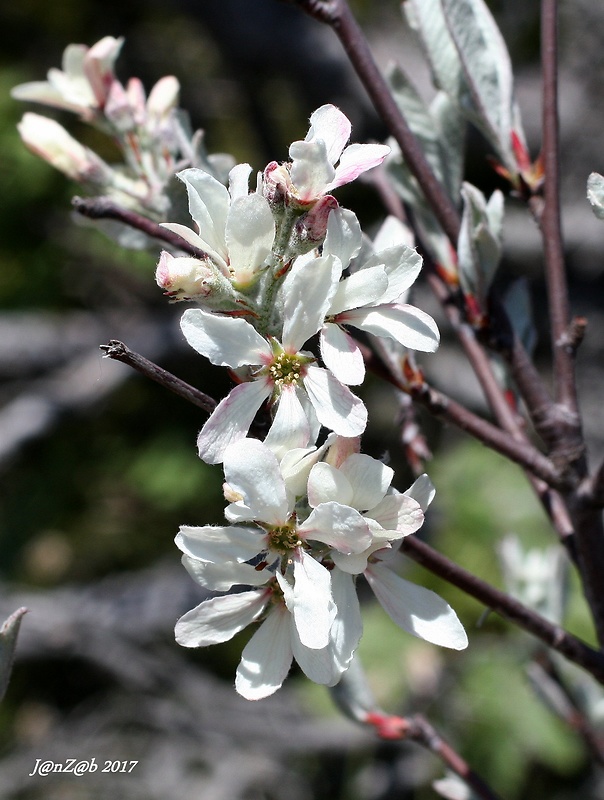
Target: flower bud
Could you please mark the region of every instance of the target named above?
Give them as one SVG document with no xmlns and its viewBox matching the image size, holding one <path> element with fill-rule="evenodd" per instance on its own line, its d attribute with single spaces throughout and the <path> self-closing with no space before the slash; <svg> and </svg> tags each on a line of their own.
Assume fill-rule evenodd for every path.
<svg viewBox="0 0 604 800">
<path fill-rule="evenodd" d="M 133 130 L 135 126 L 135 121 L 128 95 L 120 82 L 114 79 L 109 90 L 105 107 L 105 115 L 110 122 L 122 133 Z"/>
<path fill-rule="evenodd" d="M 190 300 L 194 300 L 205 305 L 215 305 L 213 301 L 224 302 L 227 298 L 231 298 L 233 294 L 232 288 L 227 280 L 218 274 L 217 270 L 211 262 L 191 257 L 175 257 L 166 251 L 162 251 L 157 267 L 155 277 L 158 285 L 173 302 Z"/>
<path fill-rule="evenodd" d="M 302 215 L 295 225 L 292 240 L 297 255 L 304 253 L 322 244 L 326 236 L 329 214 L 339 206 L 337 201 L 332 195 L 323 195 L 309 211 Z"/>
<path fill-rule="evenodd" d="M 17 127 L 26 146 L 33 152 L 74 180 L 93 184 L 104 187 L 112 181 L 112 169 L 92 151 L 79 143 L 57 122 L 29 111 L 23 117 Z"/>
<path fill-rule="evenodd" d="M 119 39 L 110 36 L 106 36 L 86 51 L 83 63 L 83 69 L 99 106 L 103 108 L 107 99 L 111 86 L 115 80 L 114 65 L 123 44 L 124 39 L 120 37 Z"/>
<path fill-rule="evenodd" d="M 161 118 L 168 116 L 171 111 L 175 108 L 178 102 L 180 87 L 178 80 L 173 76 L 165 76 L 158 81 L 151 90 L 147 103 L 147 111 L 150 116 Z"/>
</svg>

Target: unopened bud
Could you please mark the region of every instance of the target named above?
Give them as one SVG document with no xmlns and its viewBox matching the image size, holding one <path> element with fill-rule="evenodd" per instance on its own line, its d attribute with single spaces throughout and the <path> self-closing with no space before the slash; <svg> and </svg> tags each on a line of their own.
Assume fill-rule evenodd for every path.
<svg viewBox="0 0 604 800">
<path fill-rule="evenodd" d="M 159 118 L 165 117 L 177 106 L 180 88 L 178 80 L 173 76 L 165 76 L 158 81 L 151 90 L 147 103 L 147 110 L 148 114 Z"/>
<path fill-rule="evenodd" d="M 162 251 L 156 270 L 156 282 L 173 301 L 201 299 L 207 298 L 216 287 L 216 270 L 205 261 L 191 257 L 175 257 L 166 251 Z"/>
<path fill-rule="evenodd" d="M 115 80 L 114 65 L 123 44 L 124 39 L 120 37 L 119 39 L 110 36 L 106 36 L 90 48 L 85 55 L 83 65 L 84 72 L 88 80 L 100 107 L 104 107 L 112 84 Z"/>
<path fill-rule="evenodd" d="M 92 151 L 79 143 L 57 122 L 45 117 L 28 111 L 17 126 L 26 147 L 75 181 L 90 183 L 104 187 L 112 181 L 112 169 Z"/>
<path fill-rule="evenodd" d="M 324 195 L 319 199 L 309 211 L 304 214 L 300 218 L 296 223 L 294 230 L 294 236 L 296 243 L 296 254 L 301 254 L 310 250 L 322 244 L 326 236 L 329 214 L 338 207 L 338 203 L 334 196 L 328 195 Z"/>
<path fill-rule="evenodd" d="M 109 91 L 104 111 L 107 118 L 119 131 L 123 133 L 132 130 L 135 126 L 135 121 L 130 102 L 127 92 L 119 81 L 114 80 Z"/>
</svg>

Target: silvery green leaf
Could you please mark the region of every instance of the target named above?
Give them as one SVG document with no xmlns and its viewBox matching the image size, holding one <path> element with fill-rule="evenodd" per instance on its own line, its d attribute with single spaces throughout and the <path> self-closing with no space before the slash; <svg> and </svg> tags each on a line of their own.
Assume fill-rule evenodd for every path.
<svg viewBox="0 0 604 800">
<path fill-rule="evenodd" d="M 516 172 L 516 162 L 511 145 L 513 106 L 513 81 L 511 65 L 506 45 L 490 12 L 483 0 L 442 0 L 447 25 L 456 47 L 473 103 L 474 121 L 497 151 L 498 156 L 509 170 Z"/>
<path fill-rule="evenodd" d="M 441 160 L 443 165 L 444 183 L 450 197 L 456 205 L 459 201 L 459 194 L 463 178 L 466 129 L 466 122 L 459 107 L 447 94 L 439 90 L 430 105 L 430 113 L 440 133 L 439 142 L 442 149 L 441 154 Z"/>
<path fill-rule="evenodd" d="M 18 609 L 5 621 L 0 629 L 0 700 L 3 698 L 8 684 L 12 667 L 17 637 L 22 617 L 28 610 L 22 607 Z"/>
<path fill-rule="evenodd" d="M 420 39 L 431 70 L 434 84 L 462 106 L 471 104 L 471 97 L 457 50 L 446 23 L 441 0 L 407 0 L 401 5 L 409 26 L 416 31 Z"/>
<path fill-rule="evenodd" d="M 435 175 L 443 182 L 443 169 L 439 139 L 439 131 L 429 110 L 408 77 L 397 64 L 392 64 L 387 71 L 387 79 L 396 103 L 410 128 L 418 140 L 427 159 Z"/>
<path fill-rule="evenodd" d="M 587 187 L 587 197 L 592 207 L 594 213 L 599 219 L 604 219 L 604 176 L 593 171 L 588 178 Z"/>
<path fill-rule="evenodd" d="M 481 191 L 468 183 L 464 183 L 461 191 L 464 204 L 458 246 L 458 254 L 460 281 L 464 293 L 474 295 L 484 310 L 489 288 L 500 260 L 501 252 L 501 225 L 503 197 L 491 197 L 488 205 Z M 494 229 L 490 226 L 493 219 Z M 502 193 L 496 191 L 495 195 Z"/>
<path fill-rule="evenodd" d="M 446 267 L 452 266 L 452 255 L 449 241 L 426 201 L 415 179 L 402 159 L 402 155 L 398 146 L 394 140 L 387 141 L 392 151 L 385 164 L 394 187 L 401 198 L 413 211 L 414 221 L 422 240 L 428 249 L 434 261 Z"/>
</svg>

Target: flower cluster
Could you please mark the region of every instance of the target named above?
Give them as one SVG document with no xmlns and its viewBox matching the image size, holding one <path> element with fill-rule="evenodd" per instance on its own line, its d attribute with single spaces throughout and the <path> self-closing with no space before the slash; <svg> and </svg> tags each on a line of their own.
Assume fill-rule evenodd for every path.
<svg viewBox="0 0 604 800">
<path fill-rule="evenodd" d="M 197 441 L 200 458 L 209 463 L 224 463 L 227 526 L 182 527 L 176 539 L 186 568 L 201 585 L 218 594 L 184 615 L 176 625 L 176 638 L 183 646 L 198 647 L 226 641 L 253 622 L 263 622 L 244 648 L 236 679 L 236 690 L 249 700 L 267 697 L 281 686 L 294 658 L 311 680 L 330 686 L 337 684 L 351 663 L 363 629 L 355 585 L 362 574 L 386 611 L 403 630 L 431 642 L 458 650 L 467 646 L 466 634 L 452 609 L 438 596 L 399 577 L 385 562 L 396 542 L 419 529 L 435 489 L 424 474 L 403 495 L 392 489 L 393 470 L 360 451 L 360 437 L 367 423 L 367 409 L 349 387 L 364 382 L 364 355 L 348 328 L 391 341 L 396 348 L 433 352 L 440 340 L 434 319 L 407 302 L 408 292 L 420 272 L 422 262 L 402 225 L 389 218 L 372 243 L 363 235 L 355 214 L 341 207 L 328 192 L 381 162 L 389 150 L 381 145 L 346 145 L 351 125 L 337 107 L 325 105 L 312 114 L 308 136 L 290 147 L 291 162 L 270 165 L 257 177 L 255 191 L 249 192 L 250 165 L 238 165 L 230 171 L 228 188 L 202 170 L 187 169 L 177 175 L 185 185 L 196 230 L 177 224 L 165 225 L 201 253 L 198 258 L 162 253 L 155 278 L 172 301 L 189 300 L 197 304 L 183 313 L 180 327 L 190 345 L 214 364 L 228 367 L 239 381 L 204 424 Z M 272 422 L 263 443 L 247 435 L 261 407 L 267 406 Z M 316 445 L 322 429 L 329 431 L 323 445 Z M 318 340 L 318 352 L 307 348 Z"/>
<path fill-rule="evenodd" d="M 367 408 L 350 387 L 364 383 L 364 352 L 354 336 L 356 330 L 396 358 L 408 350 L 435 352 L 440 340 L 435 320 L 408 302 L 408 294 L 423 265 L 406 227 L 389 217 L 372 242 L 364 236 L 355 214 L 341 206 L 330 192 L 383 162 L 391 148 L 378 144 L 349 144 L 351 123 L 335 105 L 324 105 L 312 114 L 306 138 L 291 145 L 287 163 L 272 162 L 254 178 L 247 163 L 220 170 L 226 162 L 201 156 L 200 136 L 190 138 L 176 109 L 178 86 L 175 77 L 162 78 L 146 98 L 140 82 L 132 78 L 124 88 L 112 68 L 123 42 L 108 37 L 91 48 L 73 45 L 64 52 L 63 70 L 51 70 L 45 83 L 24 84 L 13 95 L 70 110 L 113 136 L 124 153 L 125 167 L 111 167 L 70 137 L 57 123 L 26 113 L 19 130 L 33 149 L 71 177 L 162 220 L 170 205 L 165 189 L 175 173 L 184 185 L 194 229 L 177 221 L 161 223 L 184 244 L 160 255 L 155 279 L 171 302 L 191 302 L 180 321 L 187 342 L 213 364 L 229 368 L 237 383 L 210 415 L 197 438 L 199 456 L 209 464 L 224 464 L 227 526 L 182 527 L 176 539 L 187 571 L 214 595 L 177 620 L 176 639 L 187 648 L 224 642 L 253 622 L 262 622 L 244 649 L 236 680 L 237 691 L 249 700 L 267 697 L 281 686 L 294 658 L 311 680 L 333 687 L 349 668 L 363 631 L 355 581 L 362 575 L 392 620 L 411 634 L 448 648 L 463 649 L 468 639 L 454 612 L 440 597 L 399 577 L 386 563 L 397 542 L 418 530 L 435 491 L 424 474 L 402 495 L 392 487 L 393 469 L 360 452 L 360 438 L 367 424 Z M 248 436 L 257 414 L 268 414 L 270 424 L 263 442 Z"/>
<path fill-rule="evenodd" d="M 131 78 L 125 87 L 116 77 L 114 67 L 124 39 L 107 36 L 91 47 L 78 44 L 70 44 L 63 53 L 62 69 L 49 69 L 47 80 L 22 84 L 12 90 L 13 97 L 71 112 L 112 138 L 123 158 L 123 162 L 111 166 L 90 149 L 81 145 L 58 122 L 36 113 L 27 112 L 18 126 L 23 141 L 31 150 L 72 179 L 80 182 L 95 193 L 108 196 L 116 202 L 158 220 L 165 219 L 171 205 L 169 190 L 175 171 L 189 165 L 199 166 L 221 178 L 233 164 L 231 157 L 223 155 L 208 156 L 204 151 L 202 131 L 192 133 L 186 115 L 178 109 L 179 82 L 172 76 L 162 77 L 147 96 L 139 78 Z M 128 241 L 122 236 L 121 243 Z"/>
<path fill-rule="evenodd" d="M 410 634 L 449 648 L 462 649 L 467 643 L 465 632 L 451 608 L 438 595 L 399 577 L 383 561 L 395 542 L 421 527 L 423 514 L 434 494 L 430 481 L 424 474 L 403 495 L 390 488 L 393 471 L 380 462 L 357 451 L 358 441 L 333 437 L 329 445 L 289 450 L 281 459 L 267 444 L 251 438 L 229 447 L 224 455 L 226 518 L 232 524 L 222 527 L 182 527 L 175 541 L 183 553 L 183 563 L 192 576 L 209 590 L 228 593 L 233 586 L 248 585 L 248 590 L 211 597 L 181 617 L 176 626 L 177 642 L 191 648 L 227 641 L 255 620 L 264 620 L 243 650 L 235 687 L 246 698 L 254 700 L 269 696 L 282 685 L 294 658 L 310 680 L 333 687 L 349 666 L 362 633 L 361 615 L 355 588 L 355 576 L 364 574 L 380 603 L 393 620 Z"/>
</svg>

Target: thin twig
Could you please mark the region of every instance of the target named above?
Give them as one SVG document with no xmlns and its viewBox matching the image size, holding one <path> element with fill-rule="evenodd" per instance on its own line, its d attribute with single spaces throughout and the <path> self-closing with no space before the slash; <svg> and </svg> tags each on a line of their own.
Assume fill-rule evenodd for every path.
<svg viewBox="0 0 604 800">
<path fill-rule="evenodd" d="M 475 796 L 484 800 L 498 800 L 499 797 L 469 765 L 453 747 L 441 736 L 433 725 L 421 713 L 406 718 L 409 725 L 406 738 L 410 739 L 424 746 L 437 756 L 446 766 L 460 777 L 472 790 Z"/>
<path fill-rule="evenodd" d="M 574 351 L 569 342 L 569 306 L 560 218 L 558 91 L 557 82 L 557 0 L 542 0 L 541 21 L 541 36 L 543 95 L 543 157 L 545 177 L 544 192 L 544 202 L 540 220 L 543 239 L 551 325 L 552 347 L 554 365 L 555 395 L 558 402 L 563 404 L 570 413 L 576 416 L 578 425 L 578 408 L 574 367 Z"/>
<path fill-rule="evenodd" d="M 77 212 L 90 219 L 112 219 L 140 231 L 150 237 L 164 242 L 196 258 L 208 259 L 207 253 L 191 244 L 178 235 L 147 218 L 137 213 L 119 206 L 106 197 L 82 198 L 77 196 L 72 199 L 72 205 Z"/>
<path fill-rule="evenodd" d="M 435 550 L 415 536 L 407 536 L 402 542 L 400 549 L 409 557 L 443 579 L 459 588 L 508 620 L 514 623 L 586 670 L 604 686 L 604 655 L 559 626 L 552 623 L 528 607 L 469 572 Z"/>
<path fill-rule="evenodd" d="M 144 375 L 197 406 L 210 413 L 215 409 L 217 402 L 211 397 L 193 387 L 139 354 L 131 350 L 122 342 L 115 340 L 111 340 L 107 345 L 101 345 L 100 349 L 104 351 L 106 357 L 125 363 Z"/>
</svg>

